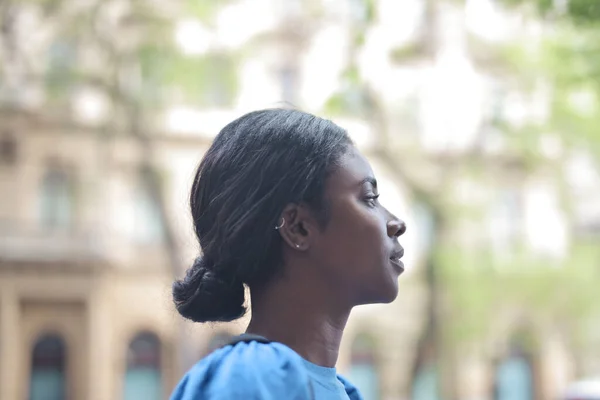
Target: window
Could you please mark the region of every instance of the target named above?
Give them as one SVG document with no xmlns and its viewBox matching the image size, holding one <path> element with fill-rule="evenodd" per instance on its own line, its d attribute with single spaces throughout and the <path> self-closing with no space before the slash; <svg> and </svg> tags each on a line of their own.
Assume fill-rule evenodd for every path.
<svg viewBox="0 0 600 400">
<path fill-rule="evenodd" d="M 351 20 L 355 23 L 360 24 L 365 24 L 370 19 L 372 11 L 370 8 L 371 4 L 370 4 L 369 0 L 349 0 L 349 12 Z"/>
<path fill-rule="evenodd" d="M 0 138 L 0 165 L 14 165 L 17 160 L 17 143 L 13 135 L 8 132 L 4 132 Z"/>
<path fill-rule="evenodd" d="M 54 97 L 60 97 L 66 95 L 70 89 L 76 68 L 77 56 L 77 47 L 74 41 L 64 39 L 60 39 L 52 43 L 47 52 L 47 79 L 49 94 Z"/>
<path fill-rule="evenodd" d="M 75 45 L 71 41 L 65 40 L 58 40 L 51 44 L 48 50 L 48 61 L 51 69 L 59 69 L 68 68 L 72 67 L 72 64 L 76 57 L 76 49 Z"/>
<path fill-rule="evenodd" d="M 426 363 L 419 367 L 419 368 L 412 386 L 412 393 L 411 400 L 440 400 L 439 381 L 438 371 L 434 363 Z"/>
<path fill-rule="evenodd" d="M 206 76 L 211 78 L 206 81 L 206 90 L 204 104 L 211 106 L 222 107 L 226 107 L 232 105 L 235 99 L 237 88 L 237 77 L 236 64 L 234 60 L 230 55 L 222 54 L 213 54 L 208 57 L 206 61 Z"/>
<path fill-rule="evenodd" d="M 31 365 L 31 374 L 29 392 L 29 400 L 65 400 L 66 386 L 65 382 L 66 370 L 66 355 L 64 342 L 60 336 L 53 335 L 49 335 L 41 338 L 35 343 L 32 354 Z"/>
<path fill-rule="evenodd" d="M 501 252 L 512 249 L 519 241 L 519 237 L 521 233 L 522 217 L 522 204 L 521 193 L 516 189 L 504 189 L 499 192 L 493 204 L 490 217 L 490 230 L 492 246 L 496 251 Z"/>
<path fill-rule="evenodd" d="M 513 350 L 510 355 L 503 359 L 496 369 L 494 400 L 534 400 L 534 390 L 532 369 L 530 363 L 522 352 L 517 350 Z"/>
<path fill-rule="evenodd" d="M 135 196 L 133 204 L 135 216 L 134 237 L 137 242 L 141 244 L 151 244 L 158 243 L 164 238 L 164 232 L 160 206 L 157 199 L 151 194 L 149 187 L 141 186 Z"/>
<path fill-rule="evenodd" d="M 356 337 L 352 345 L 351 354 L 351 366 L 348 375 L 348 377 L 363 395 L 365 399 L 380 399 L 379 380 L 376 359 L 376 348 L 375 341 L 370 335 L 362 334 Z"/>
<path fill-rule="evenodd" d="M 411 400 L 437 400 L 441 399 L 440 379 L 435 347 L 432 341 L 431 331 L 428 330 L 426 336 L 422 338 L 425 342 L 421 343 L 417 357 L 413 378 L 411 394 Z"/>
<path fill-rule="evenodd" d="M 490 95 L 490 104 L 489 115 L 490 123 L 494 125 L 498 124 L 504 121 L 505 117 L 505 108 L 507 93 L 506 88 L 500 84 L 496 83 L 492 87 Z"/>
<path fill-rule="evenodd" d="M 137 335 L 129 345 L 127 356 L 127 366 L 125 378 L 124 391 L 123 400 L 159 400 L 163 398 L 161 371 L 161 359 L 160 355 L 161 349 L 160 342 L 157 336 L 152 333 L 145 332 Z"/>
<path fill-rule="evenodd" d="M 67 228 L 72 224 L 73 204 L 73 190 L 72 183 L 69 176 L 66 171 L 56 168 L 50 168 L 43 177 L 40 190 L 39 203 L 39 218 L 42 226 L 48 229 L 63 228 Z"/>
</svg>

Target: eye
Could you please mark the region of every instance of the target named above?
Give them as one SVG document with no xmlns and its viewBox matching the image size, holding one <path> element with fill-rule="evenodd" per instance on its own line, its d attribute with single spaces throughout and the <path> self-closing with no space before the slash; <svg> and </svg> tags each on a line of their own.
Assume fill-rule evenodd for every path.
<svg viewBox="0 0 600 400">
<path fill-rule="evenodd" d="M 375 195 L 369 195 L 365 197 L 365 200 L 369 206 L 374 207 L 377 205 L 379 194 Z"/>
</svg>

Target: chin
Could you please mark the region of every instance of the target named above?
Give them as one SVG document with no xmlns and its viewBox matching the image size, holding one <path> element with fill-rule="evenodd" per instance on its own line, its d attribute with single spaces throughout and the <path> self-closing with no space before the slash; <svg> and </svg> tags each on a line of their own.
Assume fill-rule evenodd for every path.
<svg viewBox="0 0 600 400">
<path fill-rule="evenodd" d="M 392 273 L 385 274 L 382 282 L 378 286 L 379 290 L 378 290 L 381 300 L 379 303 L 383 303 L 385 304 L 393 302 L 397 297 L 399 292 L 398 275 L 394 272 L 390 272 Z"/>
<path fill-rule="evenodd" d="M 385 294 L 385 295 L 380 303 L 387 304 L 392 303 L 397 297 L 399 292 L 397 282 L 394 286 L 394 289 L 390 288 L 389 292 Z"/>
<path fill-rule="evenodd" d="M 376 285 L 377 291 L 373 291 L 368 295 L 363 297 L 366 299 L 359 304 L 388 304 L 393 302 L 397 298 L 399 291 L 397 281 L 394 282 L 385 282 L 384 284 L 380 283 Z"/>
</svg>

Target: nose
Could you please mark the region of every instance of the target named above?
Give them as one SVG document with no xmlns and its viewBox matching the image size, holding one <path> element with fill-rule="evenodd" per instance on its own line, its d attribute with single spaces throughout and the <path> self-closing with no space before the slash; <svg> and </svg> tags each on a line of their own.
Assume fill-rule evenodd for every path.
<svg viewBox="0 0 600 400">
<path fill-rule="evenodd" d="M 387 232 L 389 237 L 398 237 L 404 234 L 406 230 L 406 226 L 405 222 L 392 215 L 392 217 L 387 223 Z"/>
</svg>

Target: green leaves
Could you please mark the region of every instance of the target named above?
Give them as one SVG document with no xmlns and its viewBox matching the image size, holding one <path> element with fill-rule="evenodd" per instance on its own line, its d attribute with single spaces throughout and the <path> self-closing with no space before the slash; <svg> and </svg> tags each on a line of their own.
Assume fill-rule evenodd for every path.
<svg viewBox="0 0 600 400">
<path fill-rule="evenodd" d="M 206 23 L 210 23 L 213 19 L 219 9 L 232 2 L 231 0 L 185 0 L 183 3 L 185 15 L 197 18 Z"/>
<path fill-rule="evenodd" d="M 569 0 L 567 7 L 567 13 L 569 17 L 573 19 L 573 22 L 580 24 L 600 24 L 600 3 L 595 0 Z"/>
<path fill-rule="evenodd" d="M 344 72 L 342 79 L 342 88 L 327 101 L 324 108 L 326 113 L 330 115 L 360 115 L 366 112 L 367 108 L 367 101 L 362 84 L 362 80 L 358 68 L 352 65 Z"/>
<path fill-rule="evenodd" d="M 565 5 L 561 7 L 559 2 L 552 0 L 502 0 L 506 5 L 515 7 L 529 7 L 535 9 L 540 16 L 545 17 L 549 17 L 577 24 L 596 24 L 600 23 L 600 3 L 595 0 L 565 0 Z"/>
<path fill-rule="evenodd" d="M 200 56 L 185 56 L 178 47 L 175 38 L 175 28 L 179 14 L 164 10 L 151 2 L 143 0 L 103 1 L 95 0 L 75 9 L 69 0 L 26 0 L 13 5 L 17 11 L 27 6 L 41 9 L 42 24 L 52 35 L 46 48 L 40 50 L 39 60 L 46 66 L 41 77 L 50 102 L 61 103 L 68 100 L 74 89 L 83 86 L 92 86 L 102 91 L 117 105 L 121 102 L 134 102 L 146 109 L 155 110 L 174 102 L 183 102 L 190 106 L 229 106 L 234 100 L 238 83 L 236 64 L 238 54 L 211 53 Z M 185 16 L 201 19 L 207 24 L 229 0 L 189 0 L 184 2 Z"/>
<path fill-rule="evenodd" d="M 179 100 L 191 105 L 204 106 L 223 106 L 230 105 L 234 99 L 238 82 L 238 78 L 236 66 L 236 58 L 229 54 L 215 53 L 194 57 L 182 55 L 173 49 L 167 48 L 158 48 L 151 46 L 146 46 L 140 49 L 139 57 L 143 79 L 146 85 L 162 92 L 161 96 L 171 94 Z"/>
</svg>

